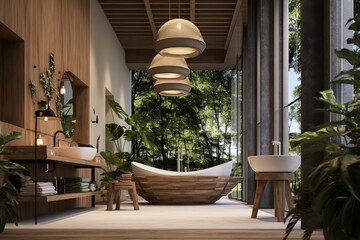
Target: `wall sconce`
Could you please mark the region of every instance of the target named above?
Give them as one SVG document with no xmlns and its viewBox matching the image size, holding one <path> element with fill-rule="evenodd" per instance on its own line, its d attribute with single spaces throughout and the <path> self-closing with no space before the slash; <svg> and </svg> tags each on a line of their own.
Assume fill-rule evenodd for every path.
<svg viewBox="0 0 360 240">
<path fill-rule="evenodd" d="M 52 120 L 58 120 L 53 110 L 51 110 L 47 102 L 42 100 L 37 103 L 40 105 L 40 110 L 36 110 L 35 113 L 35 131 L 34 152 L 34 157 L 35 165 L 34 163 L 35 172 L 34 170 L 35 195 L 35 210 L 34 208 L 35 214 L 35 224 L 37 224 L 37 173 L 38 153 L 38 131 L 37 127 L 38 123 L 38 119 L 41 120 L 47 121 Z"/>
</svg>

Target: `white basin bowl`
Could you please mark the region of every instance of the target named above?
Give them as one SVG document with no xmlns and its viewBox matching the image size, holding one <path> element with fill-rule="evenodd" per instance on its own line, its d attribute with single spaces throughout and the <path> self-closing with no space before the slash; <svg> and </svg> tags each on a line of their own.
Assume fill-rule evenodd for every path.
<svg viewBox="0 0 360 240">
<path fill-rule="evenodd" d="M 248 156 L 248 161 L 253 171 L 258 172 L 293 172 L 297 170 L 300 165 L 301 161 L 301 160 L 300 156 L 280 155 L 259 155 L 255 156 Z"/>
<path fill-rule="evenodd" d="M 57 156 L 65 157 L 90 161 L 95 157 L 97 150 L 96 148 L 88 147 L 54 147 L 54 154 Z"/>
</svg>

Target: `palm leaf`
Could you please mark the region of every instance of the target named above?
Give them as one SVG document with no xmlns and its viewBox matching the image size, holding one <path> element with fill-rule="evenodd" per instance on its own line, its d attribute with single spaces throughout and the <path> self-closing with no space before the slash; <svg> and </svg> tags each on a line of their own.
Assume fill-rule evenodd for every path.
<svg viewBox="0 0 360 240">
<path fill-rule="evenodd" d="M 124 131 L 123 127 L 115 123 L 109 123 L 111 124 L 106 124 L 106 132 L 107 138 L 111 141 L 115 141 L 119 139 L 124 135 Z"/>
<path fill-rule="evenodd" d="M 11 131 L 13 132 L 5 133 L 0 133 L 0 154 L 8 153 L 10 152 L 4 149 L 4 148 L 6 144 L 12 141 L 20 138 L 21 137 L 21 133 L 16 131 Z"/>
<path fill-rule="evenodd" d="M 123 109 L 117 102 L 113 100 L 109 100 L 108 103 L 111 108 L 116 115 L 121 119 L 128 123 L 128 115 Z"/>
<path fill-rule="evenodd" d="M 352 196 L 350 196 L 343 205 L 339 214 L 339 219 L 340 229 L 345 233 L 354 238 L 352 239 L 356 239 L 357 235 L 358 237 L 360 233 L 359 225 L 360 227 L 359 213 L 360 215 L 360 204 L 359 200 Z"/>
<path fill-rule="evenodd" d="M 336 53 L 337 57 L 345 59 L 351 64 L 354 65 L 358 65 L 360 61 L 359 57 L 356 52 L 353 51 L 348 49 L 343 48 L 343 49 L 336 51 L 335 50 L 335 55 Z"/>
<path fill-rule="evenodd" d="M 345 155 L 342 160 L 341 163 L 341 175 L 344 182 L 344 184 L 352 195 L 359 201 L 360 201 L 360 174 L 359 176 L 360 168 L 360 156 L 356 155 Z"/>
</svg>

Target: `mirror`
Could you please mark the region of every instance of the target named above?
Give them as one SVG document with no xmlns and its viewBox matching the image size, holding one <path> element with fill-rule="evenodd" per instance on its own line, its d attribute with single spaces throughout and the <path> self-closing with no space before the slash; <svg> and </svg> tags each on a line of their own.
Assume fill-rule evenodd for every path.
<svg viewBox="0 0 360 240">
<path fill-rule="evenodd" d="M 68 72 L 66 71 L 60 80 L 59 89 L 59 94 L 61 106 L 59 110 L 59 115 L 61 119 L 61 124 L 66 137 L 67 138 L 71 138 L 74 132 L 74 127 L 76 120 L 75 121 L 76 118 L 74 112 L 74 101 L 73 88 L 71 78 Z"/>
<path fill-rule="evenodd" d="M 64 109 L 60 111 L 61 120 L 64 132 L 68 132 L 70 134 L 68 136 L 72 138 L 72 141 L 83 143 L 87 143 L 89 140 L 89 124 L 90 120 L 89 109 L 89 89 L 87 85 L 76 75 L 70 71 L 65 71 L 61 79 L 64 83 L 64 87 L 69 86 L 64 95 L 63 99 Z"/>
</svg>

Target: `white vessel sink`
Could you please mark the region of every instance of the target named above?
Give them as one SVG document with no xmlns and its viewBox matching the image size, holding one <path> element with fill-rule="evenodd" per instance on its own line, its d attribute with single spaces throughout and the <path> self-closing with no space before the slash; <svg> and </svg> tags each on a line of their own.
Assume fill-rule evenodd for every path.
<svg viewBox="0 0 360 240">
<path fill-rule="evenodd" d="M 301 161 L 301 160 L 300 156 L 280 155 L 258 155 L 256 156 L 250 156 L 248 157 L 248 161 L 252 169 L 256 172 L 293 172 L 297 170 L 300 165 Z"/>
<path fill-rule="evenodd" d="M 96 148 L 88 147 L 54 147 L 54 155 L 57 156 L 72 158 L 77 159 L 85 160 L 90 161 L 95 157 L 97 150 Z"/>
</svg>

